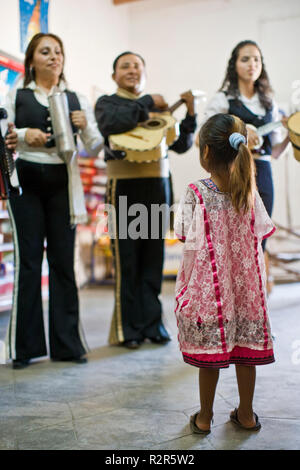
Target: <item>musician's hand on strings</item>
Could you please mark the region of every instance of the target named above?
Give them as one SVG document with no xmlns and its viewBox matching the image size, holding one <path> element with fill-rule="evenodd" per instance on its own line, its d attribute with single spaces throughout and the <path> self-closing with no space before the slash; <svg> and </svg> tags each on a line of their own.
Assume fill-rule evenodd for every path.
<svg viewBox="0 0 300 470">
<path fill-rule="evenodd" d="M 39 129 L 32 128 L 28 128 L 25 134 L 25 141 L 29 146 L 34 147 L 43 147 L 46 143 L 51 134 L 45 133 Z"/>
<path fill-rule="evenodd" d="M 158 94 L 152 94 L 151 96 L 154 102 L 154 108 L 161 110 L 166 110 L 168 109 L 168 105 L 162 95 Z"/>
<path fill-rule="evenodd" d="M 247 132 L 248 146 L 251 150 L 252 149 L 257 145 L 260 143 L 259 137 L 255 130 L 250 127 L 247 124 L 246 126 L 247 128 Z"/>
<path fill-rule="evenodd" d="M 195 99 L 193 93 L 190 91 L 186 91 L 188 92 L 185 92 L 180 95 L 181 99 L 183 99 L 186 105 L 188 114 L 192 116 L 196 115 L 195 114 Z"/>
<path fill-rule="evenodd" d="M 73 111 L 71 114 L 71 120 L 74 125 L 78 128 L 82 130 L 84 130 L 87 126 L 87 121 L 85 113 L 83 110 L 76 110 L 78 111 Z"/>
<path fill-rule="evenodd" d="M 6 145 L 8 149 L 15 151 L 17 146 L 18 138 L 17 134 L 14 129 L 14 124 L 12 123 L 8 123 L 8 131 L 6 135 L 5 142 Z"/>
<path fill-rule="evenodd" d="M 288 129 L 288 125 L 287 125 L 289 117 L 285 116 L 283 116 L 281 120 L 282 125 L 287 129 Z"/>
</svg>

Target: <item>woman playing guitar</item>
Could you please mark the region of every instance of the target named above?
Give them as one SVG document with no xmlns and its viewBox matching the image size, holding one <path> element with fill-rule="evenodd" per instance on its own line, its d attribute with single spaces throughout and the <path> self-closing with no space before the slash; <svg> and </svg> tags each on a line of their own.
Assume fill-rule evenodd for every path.
<svg viewBox="0 0 300 470">
<path fill-rule="evenodd" d="M 171 204 L 170 174 L 167 152 L 159 161 L 139 162 L 127 161 L 122 152 L 112 151 L 109 147 L 109 136 L 126 132 L 136 128 L 138 124 L 147 120 L 151 111 L 167 109 L 167 104 L 162 96 L 157 94 L 141 96 L 145 83 L 145 61 L 140 55 L 130 52 L 125 52 L 116 58 L 113 65 L 113 78 L 119 89 L 112 96 L 102 96 L 97 101 L 95 111 L 99 129 L 105 138 L 106 149 L 105 156 L 108 174 L 107 201 L 115 207 L 117 220 L 117 232 L 113 244 L 116 283 L 115 292 L 115 306 L 109 340 L 110 344 L 120 344 L 130 349 L 138 348 L 146 338 L 157 344 L 166 343 L 170 339 L 162 321 L 162 309 L 159 297 L 161 289 L 164 249 L 164 238 L 161 227 L 158 239 L 151 239 L 150 232 L 151 221 L 149 216 L 149 233 L 147 237 L 134 239 L 127 233 L 131 220 L 129 216 L 122 226 L 120 215 L 120 201 L 122 196 L 127 197 L 127 208 L 139 203 L 144 205 L 150 215 L 152 204 Z M 193 94 L 188 92 L 181 95 L 187 105 L 187 114 L 180 125 L 180 135 L 177 141 L 169 148 L 178 153 L 183 153 L 191 147 L 196 124 Z M 120 236 L 121 231 L 126 232 L 125 236 Z"/>
<path fill-rule="evenodd" d="M 205 120 L 217 113 L 229 113 L 237 116 L 247 124 L 258 127 L 270 122 L 282 120 L 285 126 L 287 120 L 282 118 L 277 105 L 272 97 L 272 92 L 268 76 L 265 67 L 262 54 L 258 46 L 255 42 L 247 40 L 239 43 L 233 50 L 227 68 L 226 74 L 221 87 L 219 91 L 208 104 L 205 111 Z M 271 156 L 277 158 L 286 147 L 289 141 L 288 136 L 282 141 L 281 133 L 278 129 L 263 137 L 263 146 L 255 151 L 254 147 L 259 143 L 259 138 L 254 129 L 248 126 L 248 144 L 251 149 L 255 160 L 256 170 L 256 180 L 259 193 L 270 217 L 272 213 L 274 195 L 271 165 Z M 265 256 L 267 269 L 268 269 L 267 256 Z M 265 251 L 265 239 L 262 245 Z M 269 284 L 269 291 L 272 289 Z"/>
</svg>

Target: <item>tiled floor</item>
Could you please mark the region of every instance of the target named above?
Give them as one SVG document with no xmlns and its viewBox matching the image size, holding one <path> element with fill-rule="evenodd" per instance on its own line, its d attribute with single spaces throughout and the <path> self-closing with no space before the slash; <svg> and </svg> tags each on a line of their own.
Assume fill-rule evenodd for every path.
<svg viewBox="0 0 300 470">
<path fill-rule="evenodd" d="M 257 382 L 255 398 L 255 410 L 261 418 L 262 428 L 257 434 L 237 429 L 228 419 L 229 413 L 238 403 L 238 397 L 234 367 L 221 371 L 215 403 L 215 419 L 211 434 L 206 437 L 191 434 L 188 423 L 189 415 L 198 409 L 198 370 L 183 363 L 178 349 L 176 325 L 173 313 L 174 282 L 164 282 L 162 298 L 165 314 L 165 323 L 173 338 L 172 342 L 163 346 L 144 344 L 139 350 L 133 351 L 106 345 L 113 301 L 113 290 L 108 287 L 85 289 L 80 292 L 82 320 L 90 349 L 88 365 L 49 362 L 48 358 L 42 358 L 24 370 L 14 371 L 9 364 L 0 367 L 0 449 L 110 449 L 191 450 L 210 449 L 300 449 L 300 284 L 293 284 L 276 286 L 269 300 L 273 330 L 276 335 L 275 350 L 277 363 L 257 368 Z M 2 313 L 0 317 L 0 339 L 4 338 L 8 316 Z"/>
</svg>

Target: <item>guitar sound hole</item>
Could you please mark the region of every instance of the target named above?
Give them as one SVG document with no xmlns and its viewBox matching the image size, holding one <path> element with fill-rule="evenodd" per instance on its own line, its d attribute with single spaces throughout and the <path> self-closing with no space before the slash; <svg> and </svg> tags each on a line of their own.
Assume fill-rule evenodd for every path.
<svg viewBox="0 0 300 470">
<path fill-rule="evenodd" d="M 148 124 L 149 127 L 156 127 L 161 125 L 161 122 L 159 121 L 150 121 Z"/>
<path fill-rule="evenodd" d="M 144 127 L 145 127 L 149 129 L 158 129 L 164 127 L 166 124 L 165 120 L 161 119 L 150 119 L 144 123 Z"/>
</svg>

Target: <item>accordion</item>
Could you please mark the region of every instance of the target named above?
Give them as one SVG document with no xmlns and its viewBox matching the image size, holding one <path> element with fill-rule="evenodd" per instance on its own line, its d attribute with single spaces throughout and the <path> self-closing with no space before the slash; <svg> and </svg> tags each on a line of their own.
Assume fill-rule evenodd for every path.
<svg viewBox="0 0 300 470">
<path fill-rule="evenodd" d="M 4 108 L 0 108 L 0 199 L 5 200 L 9 198 L 13 194 L 17 195 L 21 195 L 22 191 L 20 186 L 13 156 L 14 152 L 7 148 L 5 144 L 5 139 L 7 132 L 7 113 Z"/>
</svg>

